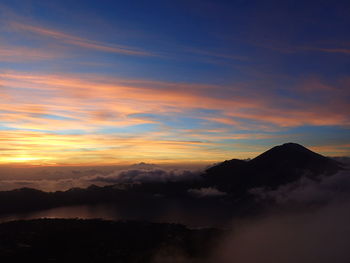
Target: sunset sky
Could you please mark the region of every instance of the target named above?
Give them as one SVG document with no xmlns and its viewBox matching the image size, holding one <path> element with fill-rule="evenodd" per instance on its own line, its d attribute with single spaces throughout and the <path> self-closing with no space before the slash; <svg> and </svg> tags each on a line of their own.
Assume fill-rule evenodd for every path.
<svg viewBox="0 0 350 263">
<path fill-rule="evenodd" d="M 350 156 L 350 1 L 342 1 L 253 1 L 248 0 L 222 1 L 197 0 L 121 1 L 58 0 L 54 1 L 0 0 L 0 164 L 61 165 L 105 165 L 141 162 L 164 163 L 216 162 L 228 159 L 253 157 L 272 146 L 286 142 L 297 142 L 327 156 Z"/>
</svg>

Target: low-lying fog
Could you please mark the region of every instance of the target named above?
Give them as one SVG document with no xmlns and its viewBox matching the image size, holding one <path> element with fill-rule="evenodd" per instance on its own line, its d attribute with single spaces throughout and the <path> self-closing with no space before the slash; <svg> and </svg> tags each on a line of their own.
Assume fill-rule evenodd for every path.
<svg viewBox="0 0 350 263">
<path fill-rule="evenodd" d="M 162 181 L 187 179 L 192 176 L 196 176 L 208 166 L 201 164 L 191 164 L 163 165 L 142 163 L 130 165 L 106 166 L 88 166 L 44 167 L 13 167 L 0 166 L 0 191 L 6 191 L 25 187 L 37 189 L 45 191 L 62 191 L 77 187 L 85 188 L 93 184 L 100 186 L 119 183 L 128 182 Z"/>
</svg>

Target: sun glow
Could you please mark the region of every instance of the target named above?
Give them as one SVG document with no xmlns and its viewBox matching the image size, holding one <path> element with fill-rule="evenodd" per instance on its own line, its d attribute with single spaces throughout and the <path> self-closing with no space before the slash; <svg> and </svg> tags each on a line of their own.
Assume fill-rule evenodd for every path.
<svg viewBox="0 0 350 263">
<path fill-rule="evenodd" d="M 27 155 L 18 155 L 20 156 L 2 157 L 0 158 L 1 162 L 1 163 L 5 163 L 12 164 L 10 163 L 17 164 L 21 163 L 26 164 L 30 163 L 29 162 L 34 165 L 38 164 L 42 164 L 48 162 L 46 161 L 52 160 L 52 158 L 46 157 L 35 157 Z"/>
</svg>

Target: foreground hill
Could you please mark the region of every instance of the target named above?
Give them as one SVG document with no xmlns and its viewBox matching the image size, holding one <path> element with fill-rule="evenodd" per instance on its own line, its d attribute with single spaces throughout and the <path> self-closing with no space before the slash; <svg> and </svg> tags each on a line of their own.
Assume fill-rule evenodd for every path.
<svg viewBox="0 0 350 263">
<path fill-rule="evenodd" d="M 101 262 L 121 262 L 125 263 L 132 262 L 183 262 L 183 259 L 187 259 L 191 262 L 202 262 L 214 245 L 215 240 L 219 237 L 219 230 L 212 229 L 190 230 L 181 225 L 169 224 L 160 224 L 141 222 L 119 222 L 95 220 L 53 219 L 40 219 L 27 221 L 17 221 L 0 224 L 0 262 L 7 262 Z"/>
</svg>

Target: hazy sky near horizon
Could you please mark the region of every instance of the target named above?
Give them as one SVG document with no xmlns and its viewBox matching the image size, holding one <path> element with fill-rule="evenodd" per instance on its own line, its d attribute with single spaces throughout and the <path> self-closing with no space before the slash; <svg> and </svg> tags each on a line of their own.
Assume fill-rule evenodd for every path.
<svg viewBox="0 0 350 263">
<path fill-rule="evenodd" d="M 225 1 L 194 0 L 162 1 L 98 1 L 84 0 L 70 1 L 0 0 L 0 164 L 71 165 L 91 165 L 133 163 L 142 161 L 160 163 L 213 162 L 226 159 L 253 157 L 274 145 L 290 141 L 297 142 L 325 155 L 338 156 L 350 156 L 350 1 L 251 1 L 247 0 Z"/>
</svg>

